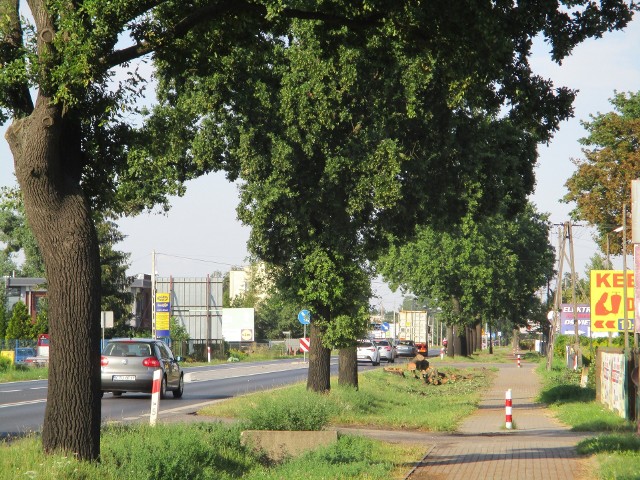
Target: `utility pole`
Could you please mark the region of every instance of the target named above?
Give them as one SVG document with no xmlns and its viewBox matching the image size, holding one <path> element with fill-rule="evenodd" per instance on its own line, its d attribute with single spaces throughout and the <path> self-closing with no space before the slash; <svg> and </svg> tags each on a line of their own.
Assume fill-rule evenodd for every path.
<svg viewBox="0 0 640 480">
<path fill-rule="evenodd" d="M 565 259 L 569 261 L 569 265 L 571 270 L 571 290 L 575 339 L 574 340 L 574 350 L 577 360 L 579 357 L 579 327 L 577 313 L 576 278 L 572 229 L 573 225 L 570 220 L 562 224 L 558 224 L 558 243 L 559 247 L 558 262 L 558 269 L 556 289 L 556 293 L 554 301 L 554 307 L 551 330 L 549 337 L 549 343 L 547 355 L 547 370 L 551 370 L 553 359 L 553 349 L 555 338 L 556 329 L 560 328 L 559 320 L 560 322 L 559 314 L 562 302 L 562 290 L 564 263 Z M 567 240 L 569 244 L 569 258 L 566 251 Z"/>
<path fill-rule="evenodd" d="M 558 316 L 562 295 L 562 278 L 564 253 L 565 245 L 563 231 L 559 225 L 558 227 L 558 245 L 559 249 L 558 260 L 558 272 L 556 286 L 556 291 L 553 309 L 554 307 L 551 323 L 547 355 L 547 370 L 551 370 L 553 361 L 554 350 L 555 332 L 559 321 Z"/>
<path fill-rule="evenodd" d="M 152 258 L 151 293 L 152 315 L 152 338 L 156 340 L 156 277 L 156 253 L 154 249 L 152 252 Z"/>
</svg>

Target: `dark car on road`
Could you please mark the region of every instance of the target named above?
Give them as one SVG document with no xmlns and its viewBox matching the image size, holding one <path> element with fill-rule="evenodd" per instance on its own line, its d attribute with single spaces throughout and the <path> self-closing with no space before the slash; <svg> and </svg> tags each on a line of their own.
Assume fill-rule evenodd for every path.
<svg viewBox="0 0 640 480">
<path fill-rule="evenodd" d="M 160 398 L 166 398 L 168 390 L 172 392 L 175 398 L 179 398 L 183 395 L 184 383 L 184 374 L 179 364 L 183 358 L 174 356 L 169 347 L 161 340 L 133 338 L 126 339 L 115 339 L 109 340 L 101 355 L 101 393 L 112 392 L 114 396 L 119 396 L 126 392 L 133 392 L 152 393 L 154 371 L 160 369 L 162 373 L 160 389 Z"/>
<path fill-rule="evenodd" d="M 414 342 L 410 340 L 400 340 L 396 346 L 397 356 L 400 357 L 402 356 L 407 357 L 413 357 L 417 355 L 418 351 L 416 346 Z"/>
</svg>

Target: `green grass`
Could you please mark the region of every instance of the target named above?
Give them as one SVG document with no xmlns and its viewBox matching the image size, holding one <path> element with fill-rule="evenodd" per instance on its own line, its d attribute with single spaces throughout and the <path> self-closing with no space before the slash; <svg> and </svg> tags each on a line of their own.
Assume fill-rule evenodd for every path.
<svg viewBox="0 0 640 480">
<path fill-rule="evenodd" d="M 457 355 L 452 358 L 445 355 L 444 359 L 441 360 L 439 355 L 434 357 L 429 357 L 429 361 L 435 365 L 450 363 L 467 363 L 471 364 L 478 363 L 515 363 L 517 360 L 513 353 L 512 346 L 506 347 L 494 347 L 492 355 L 488 349 L 479 351 L 468 356 Z M 536 352 L 520 352 L 522 362 L 536 363 L 541 360 L 541 356 Z"/>
<path fill-rule="evenodd" d="M 22 381 L 39 380 L 48 378 L 48 367 L 30 367 L 19 365 L 15 365 L 5 370 L 0 370 L 0 383 L 5 383 L 9 382 Z"/>
<path fill-rule="evenodd" d="M 552 370 L 547 372 L 545 364 L 541 364 L 538 370 L 543 379 L 544 386 L 539 397 L 540 402 L 546 403 L 560 421 L 572 427 L 574 431 L 597 432 L 601 434 L 578 443 L 577 452 L 584 455 L 591 455 L 597 468 L 594 474 L 597 479 L 631 480 L 640 478 L 640 437 L 635 434 L 636 426 L 631 422 L 620 417 L 595 400 L 595 391 L 592 387 L 580 388 L 580 373 L 565 368 L 560 360 L 554 362 Z"/>
<path fill-rule="evenodd" d="M 114 425 L 103 428 L 100 463 L 80 462 L 67 455 L 43 455 L 40 439 L 35 436 L 0 445 L 0 479 L 29 478 L 43 480 L 171 480 L 175 479 L 206 480 L 307 478 L 312 479 L 333 479 L 346 478 L 378 480 L 403 479 L 411 465 L 424 455 L 426 446 L 422 445 L 389 445 L 362 437 L 341 436 L 337 443 L 279 463 L 274 463 L 240 444 L 240 427 L 213 423 L 158 425 L 154 427 L 140 424 L 129 426 Z"/>
<path fill-rule="evenodd" d="M 440 368 L 441 372 L 458 375 L 459 380 L 438 386 L 429 385 L 411 375 L 400 376 L 378 369 L 359 374 L 359 391 L 349 387 L 334 386 L 328 394 L 321 395 L 308 391 L 303 383 L 266 392 L 261 392 L 242 397 L 237 397 L 205 407 L 198 414 L 216 417 L 260 418 L 260 426 L 272 418 L 276 424 L 279 416 L 296 419 L 304 415 L 311 417 L 326 416 L 326 423 L 330 425 L 355 426 L 363 425 L 397 429 L 415 429 L 425 431 L 454 431 L 461 420 L 473 412 L 480 400 L 483 388 L 491 383 L 494 372 L 489 369 L 470 369 Z M 337 380 L 333 379 L 332 384 L 336 386 Z"/>
</svg>

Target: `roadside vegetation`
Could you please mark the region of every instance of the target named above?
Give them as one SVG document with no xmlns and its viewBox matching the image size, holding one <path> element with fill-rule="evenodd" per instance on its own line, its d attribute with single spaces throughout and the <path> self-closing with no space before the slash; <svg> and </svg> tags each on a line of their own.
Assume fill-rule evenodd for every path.
<svg viewBox="0 0 640 480">
<path fill-rule="evenodd" d="M 381 428 L 396 429 L 415 429 L 425 431 L 455 431 L 459 422 L 474 411 L 481 397 L 482 388 L 491 383 L 494 372 L 489 369 L 460 369 L 443 367 L 440 371 L 457 380 L 438 386 L 429 385 L 408 371 L 403 376 L 378 369 L 360 374 L 359 389 L 337 385 L 324 395 L 307 390 L 304 384 L 289 386 L 273 391 L 261 392 L 216 403 L 202 409 L 199 415 L 228 418 L 249 418 L 252 423 L 265 426 L 276 422 L 279 426 L 303 417 L 316 417 L 333 426 L 355 426 L 364 425 Z M 300 430 L 318 430 L 324 422 L 311 425 L 307 421 Z"/>
<path fill-rule="evenodd" d="M 336 478 L 383 479 L 387 480 L 403 478 L 411 464 L 424 456 L 424 445 L 389 445 L 362 437 L 346 436 L 340 437 L 337 443 L 275 465 L 260 454 L 240 445 L 240 425 L 225 425 L 221 423 L 201 423 L 190 425 L 158 425 L 154 427 L 139 424 L 131 426 L 112 425 L 102 429 L 100 463 L 82 462 L 65 455 L 43 455 L 40 437 L 28 437 L 0 447 L 0 470 L 4 478 L 35 478 L 45 480 L 72 479 L 95 480 L 158 480 L 182 478 L 193 480 L 226 479 Z"/>
<path fill-rule="evenodd" d="M 590 369 L 588 384 L 584 388 L 580 386 L 581 376 L 580 372 L 567 369 L 560 358 L 555 357 L 552 370 L 547 371 L 545 362 L 541 362 L 538 371 L 544 380 L 544 387 L 538 400 L 548 405 L 560 421 L 572 427 L 575 431 L 595 432 L 594 436 L 579 443 L 577 449 L 579 454 L 592 456 L 596 467 L 593 476 L 599 480 L 626 480 L 637 479 L 640 471 L 640 437 L 635 433 L 636 427 L 633 423 L 618 416 L 596 401 L 593 374 Z"/>
<path fill-rule="evenodd" d="M 423 457 L 429 445 L 421 444 L 391 444 L 358 436 L 340 435 L 337 443 L 279 463 L 275 463 L 240 445 L 240 431 L 248 429 L 291 430 L 319 430 L 342 425 L 364 425 L 388 428 L 446 431 L 454 430 L 458 422 L 474 410 L 480 398 L 481 386 L 490 382 L 494 371 L 485 369 L 441 369 L 457 380 L 440 386 L 432 386 L 410 374 L 401 375 L 378 369 L 361 374 L 359 392 L 350 387 L 335 387 L 327 395 L 309 391 L 301 384 L 281 388 L 269 393 L 257 393 L 221 402 L 199 413 L 205 415 L 236 417 L 238 422 L 219 422 L 215 420 L 194 424 L 126 425 L 109 425 L 103 427 L 101 438 L 101 460 L 99 464 L 79 461 L 69 456 L 43 454 L 39 436 L 16 439 L 0 446 L 0 472 L 9 472 L 9 478 L 66 479 L 149 479 L 158 480 L 179 478 L 202 479 L 275 479 L 303 477 L 313 479 L 347 478 L 392 480 L 404 478 L 413 465 Z"/>
<path fill-rule="evenodd" d="M 15 365 L 10 358 L 0 356 L 0 383 L 19 381 L 35 380 L 46 379 L 48 376 L 48 368 L 39 368 L 33 367 L 33 368 L 22 365 Z"/>
</svg>

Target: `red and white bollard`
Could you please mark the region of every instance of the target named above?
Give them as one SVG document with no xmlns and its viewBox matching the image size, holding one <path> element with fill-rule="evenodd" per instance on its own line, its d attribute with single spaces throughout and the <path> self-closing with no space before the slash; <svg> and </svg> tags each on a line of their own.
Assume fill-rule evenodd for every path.
<svg viewBox="0 0 640 480">
<path fill-rule="evenodd" d="M 517 364 L 518 368 L 521 368 L 521 359 L 519 353 L 517 356 Z"/>
<path fill-rule="evenodd" d="M 162 370 L 158 369 L 153 372 L 152 391 L 151 401 L 150 422 L 150 426 L 155 426 L 157 421 L 158 408 L 160 397 L 160 393 L 162 374 Z"/>
<path fill-rule="evenodd" d="M 506 417 L 506 429 L 512 429 L 512 396 L 511 389 L 510 389 L 506 391 L 505 409 Z"/>
<path fill-rule="evenodd" d="M 443 359 L 444 359 L 445 349 L 443 348 L 445 347 L 441 348 L 440 353 L 440 358 Z"/>
</svg>

